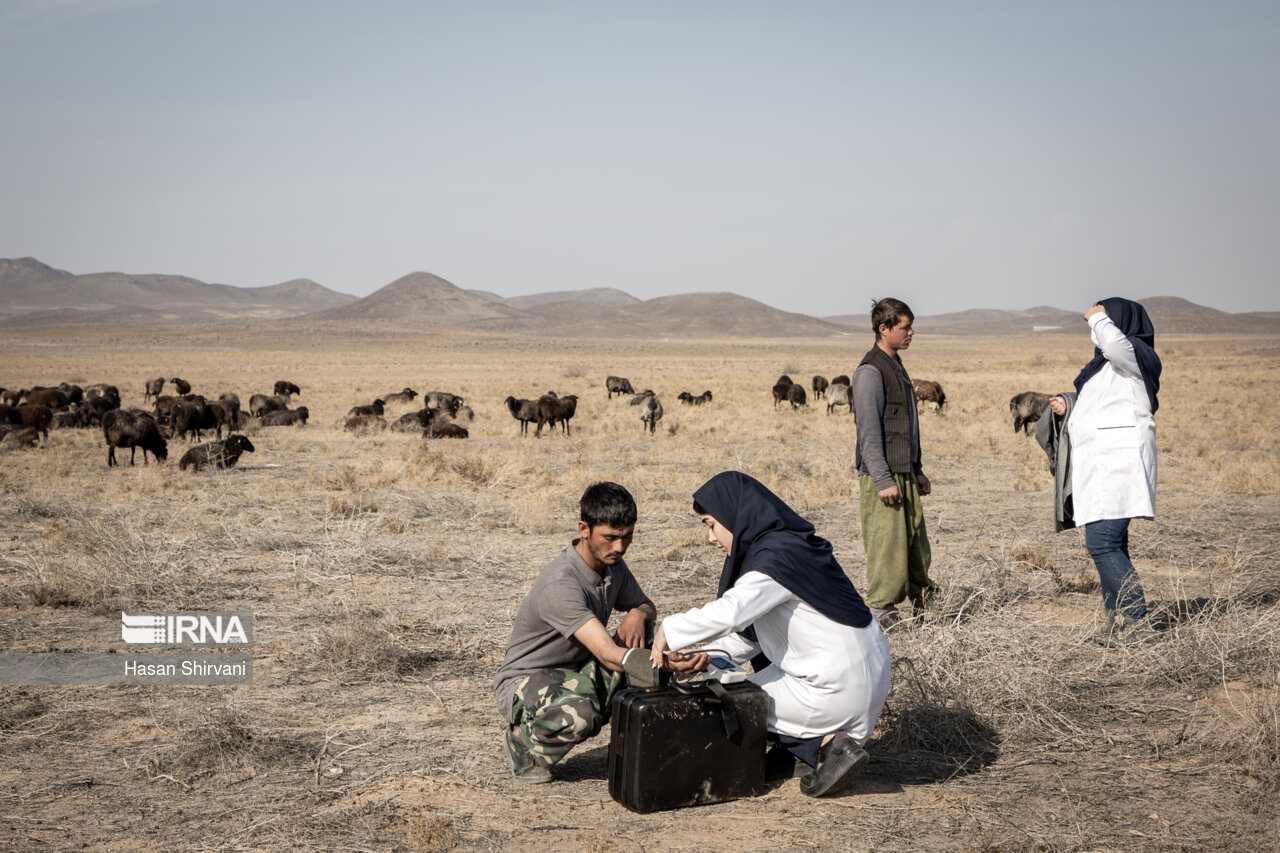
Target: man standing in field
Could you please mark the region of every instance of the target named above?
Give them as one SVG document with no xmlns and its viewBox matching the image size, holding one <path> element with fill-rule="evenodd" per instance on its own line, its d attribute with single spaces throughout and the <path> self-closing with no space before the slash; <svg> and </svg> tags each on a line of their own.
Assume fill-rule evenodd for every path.
<svg viewBox="0 0 1280 853">
<path fill-rule="evenodd" d="M 632 683 L 643 687 L 657 682 L 646 646 L 657 612 L 622 559 L 633 538 L 637 515 L 636 503 L 625 487 L 605 481 L 590 486 L 580 500 L 579 536 L 542 570 L 519 608 L 506 655 L 494 681 L 495 700 L 508 725 L 502 741 L 516 781 L 527 784 L 551 782 L 551 768 L 576 745 L 596 735 L 608 719 L 609 701 L 625 670 Z M 669 666 L 679 671 L 693 671 L 706 664 L 706 655 L 689 656 L 685 661 L 672 654 Z M 607 632 L 608 615 L 615 610 L 626 613 L 613 636 Z"/>
<path fill-rule="evenodd" d="M 870 320 L 877 339 L 852 376 L 852 392 L 857 428 L 857 462 L 862 535 L 867 563 L 868 592 L 865 600 L 882 628 L 898 620 L 897 604 L 909 597 L 917 610 L 936 589 L 928 575 L 931 556 L 921 500 L 932 488 L 922 469 L 918 420 L 913 387 L 898 353 L 911 345 L 914 316 L 908 305 L 891 297 L 874 303 Z"/>
</svg>

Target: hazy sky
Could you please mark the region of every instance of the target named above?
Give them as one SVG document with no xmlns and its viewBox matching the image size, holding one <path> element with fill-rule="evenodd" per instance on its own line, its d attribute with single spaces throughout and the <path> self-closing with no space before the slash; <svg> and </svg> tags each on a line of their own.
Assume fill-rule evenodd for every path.
<svg viewBox="0 0 1280 853">
<path fill-rule="evenodd" d="M 733 291 L 778 307 L 818 315 L 865 311 L 872 296 L 899 295 L 921 316 L 974 307 L 1081 307 L 1103 296 L 1175 295 L 1225 310 L 1280 310 L 1280 3 L 1160 0 L 1091 2 L 751 2 L 538 2 L 273 2 L 269 0 L 0 0 L 0 257 L 32 256 L 70 272 L 174 273 L 244 287 L 306 277 L 339 291 L 363 296 L 416 269 L 506 296 L 562 289 L 615 286 L 642 298 L 698 291 Z"/>
</svg>

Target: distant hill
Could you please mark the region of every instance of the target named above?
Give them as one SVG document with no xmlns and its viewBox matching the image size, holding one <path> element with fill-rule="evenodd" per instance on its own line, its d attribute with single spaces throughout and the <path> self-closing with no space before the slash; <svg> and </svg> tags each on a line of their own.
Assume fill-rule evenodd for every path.
<svg viewBox="0 0 1280 853">
<path fill-rule="evenodd" d="M 729 293 L 696 293 L 639 301 L 620 291 L 598 290 L 565 292 L 528 297 L 533 303 L 523 310 L 462 289 L 437 276 L 419 271 L 403 278 L 349 305 L 312 315 L 306 319 L 329 320 L 381 319 L 391 322 L 424 322 L 508 332 L 626 337 L 653 336 L 699 337 L 788 337 L 842 335 L 848 333 L 843 327 L 803 315 L 780 311 L 755 300 Z M 586 293 L 586 299 L 544 300 L 541 296 L 575 296 Z M 599 298 L 625 305 L 600 304 Z"/>
<path fill-rule="evenodd" d="M 656 298 L 639 303 L 628 310 L 640 325 L 656 335 L 665 329 L 678 329 L 680 334 L 711 337 L 809 337 L 844 336 L 850 333 L 849 328 L 806 315 L 783 311 L 731 292 L 685 294 Z"/>
<path fill-rule="evenodd" d="M 513 297 L 502 299 L 503 303 L 512 307 L 524 309 L 555 303 L 574 302 L 609 307 L 619 307 L 623 308 L 639 304 L 641 300 L 623 291 L 613 288 L 595 288 L 573 291 L 558 291 Z"/>
<path fill-rule="evenodd" d="M 237 319 L 276 319 L 302 315 L 352 302 L 356 297 L 336 292 L 304 278 L 264 287 L 243 288 L 222 284 L 208 284 L 191 278 L 173 275 L 137 275 L 114 272 L 77 275 L 47 265 L 33 258 L 0 259 L 0 321 L 6 324 L 22 324 L 93 321 L 95 313 L 124 311 L 125 315 L 146 316 L 149 322 L 185 323 Z"/>
<path fill-rule="evenodd" d="M 309 318 L 319 320 L 341 320 L 372 319 L 416 323 L 433 323 L 484 328 L 521 327 L 530 321 L 520 310 L 466 291 L 431 273 L 414 272 L 400 278 L 369 295 L 350 304 L 318 313 Z"/>
</svg>

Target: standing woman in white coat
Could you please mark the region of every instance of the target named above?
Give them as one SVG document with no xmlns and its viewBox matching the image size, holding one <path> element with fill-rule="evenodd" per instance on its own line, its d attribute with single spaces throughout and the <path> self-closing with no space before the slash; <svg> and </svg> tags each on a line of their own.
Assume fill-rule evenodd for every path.
<svg viewBox="0 0 1280 853">
<path fill-rule="evenodd" d="M 1084 527 L 1086 547 L 1098 570 L 1106 617 L 1097 639 L 1107 644 L 1147 641 L 1157 637 L 1148 620 L 1144 592 L 1129 555 L 1129 525 L 1132 518 L 1154 518 L 1157 469 L 1154 415 L 1157 409 L 1161 362 L 1154 349 L 1154 329 L 1146 310 L 1137 302 L 1118 297 L 1101 300 L 1085 313 L 1095 347 L 1095 355 L 1074 380 L 1077 394 L 1067 422 L 1070 445 L 1071 483 L 1075 525 Z M 1051 399 L 1051 409 L 1060 416 L 1066 411 L 1065 401 L 1058 395 Z"/>
<path fill-rule="evenodd" d="M 814 769 L 801 777 L 801 792 L 815 797 L 842 790 L 869 760 L 865 749 L 889 689 L 890 661 L 887 641 L 863 600 L 835 558 L 829 541 L 817 536 L 813 527 L 760 482 L 745 474 L 728 470 L 712 478 L 694 493 L 694 509 L 708 529 L 708 539 L 726 555 L 715 600 L 702 607 L 667 617 L 656 632 L 652 648 L 653 663 L 658 666 L 667 647 L 679 650 L 710 641 L 737 663 L 752 661 L 755 671 L 750 680 L 765 690 L 769 699 L 768 728 L 780 746 L 777 752 L 795 768 L 794 756 Z"/>
</svg>

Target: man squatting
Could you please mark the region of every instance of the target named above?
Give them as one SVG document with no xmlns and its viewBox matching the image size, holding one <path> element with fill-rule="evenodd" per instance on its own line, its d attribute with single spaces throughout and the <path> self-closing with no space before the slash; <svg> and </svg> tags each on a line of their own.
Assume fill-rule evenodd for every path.
<svg viewBox="0 0 1280 853">
<path fill-rule="evenodd" d="M 502 741 L 516 781 L 528 784 L 551 782 L 551 768 L 575 746 L 596 735 L 608 720 L 610 698 L 621 682 L 624 671 L 653 678 L 648 651 L 626 657 L 630 650 L 644 648 L 651 637 L 657 609 L 643 591 L 623 559 L 632 540 L 638 513 L 635 501 L 623 486 L 603 481 L 587 488 L 580 501 L 579 536 L 542 570 L 518 610 L 506 654 L 493 684 L 497 707 L 508 724 Z M 706 668 L 708 655 L 671 653 L 665 666 L 676 672 L 693 672 Z M 625 613 L 614 636 L 605 628 L 614 610 Z"/>
</svg>

